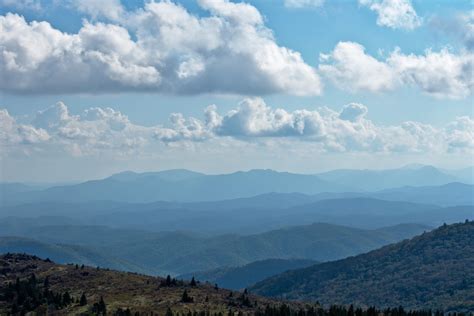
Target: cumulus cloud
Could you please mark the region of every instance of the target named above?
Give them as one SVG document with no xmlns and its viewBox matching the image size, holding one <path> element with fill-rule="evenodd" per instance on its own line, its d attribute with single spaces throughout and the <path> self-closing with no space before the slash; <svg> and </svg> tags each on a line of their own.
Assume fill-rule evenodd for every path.
<svg viewBox="0 0 474 316">
<path fill-rule="evenodd" d="M 303 143 L 305 147 L 321 152 L 414 153 L 427 153 L 474 152 L 474 120 L 467 116 L 460 117 L 443 127 L 439 127 L 412 121 L 402 122 L 398 125 L 386 126 L 374 123 L 367 117 L 368 109 L 364 104 L 352 103 L 345 105 L 338 111 L 324 107 L 291 111 L 270 107 L 260 98 L 245 99 L 234 109 L 222 114 L 215 105 L 207 107 L 204 112 L 204 119 L 186 117 L 180 113 L 173 113 L 165 125 L 144 126 L 131 122 L 126 115 L 111 108 L 90 108 L 76 115 L 71 115 L 66 105 L 60 102 L 46 109 L 36 113 L 30 124 L 20 124 L 4 110 L 0 110 L 0 145 L 11 150 L 29 148 L 55 148 L 76 156 L 91 155 L 101 155 L 107 151 L 120 156 L 141 153 L 158 144 L 169 148 L 178 146 L 187 147 L 196 144 L 219 142 L 219 146 L 230 147 L 243 143 L 253 144 L 258 143 L 265 146 L 292 146 Z"/>
<path fill-rule="evenodd" d="M 410 0 L 359 0 L 359 4 L 367 7 L 371 10 L 377 13 L 377 25 L 388 27 L 395 29 L 402 29 L 411 30 L 416 28 L 421 25 L 421 18 L 417 14 Z"/>
<path fill-rule="evenodd" d="M 370 55 L 366 54 L 365 49 L 362 45 L 352 42 L 339 42 L 330 54 L 320 54 L 320 61 L 321 63 L 319 67 L 320 71 L 340 88 L 352 91 L 367 90 L 373 92 L 388 90 L 393 89 L 397 84 L 397 78 L 396 74 L 390 66 L 386 63 L 378 60 Z"/>
<path fill-rule="evenodd" d="M 284 3 L 285 7 L 292 8 L 299 8 L 297 9 L 304 8 L 319 7 L 323 5 L 324 1 L 325 0 L 284 0 Z"/>
<path fill-rule="evenodd" d="M 0 109 L 0 147 L 7 147 L 16 145 L 29 144 L 35 144 L 47 141 L 50 137 L 46 130 L 40 128 L 36 128 L 30 125 L 19 124 L 9 113 L 6 109 Z"/>
<path fill-rule="evenodd" d="M 474 54 L 465 50 L 456 55 L 446 48 L 436 52 L 428 49 L 423 55 L 404 54 L 397 48 L 384 60 L 379 60 L 366 53 L 362 45 L 352 42 L 339 42 L 330 54 L 321 54 L 319 68 L 322 73 L 340 88 L 351 91 L 358 91 L 365 90 L 373 92 L 391 90 L 402 85 L 417 87 L 426 94 L 440 98 L 465 98 L 472 94 L 474 86 L 473 72 L 474 66 Z"/>
<path fill-rule="evenodd" d="M 81 11 L 92 14 L 92 18 L 101 17 L 102 22 L 85 22 L 77 33 L 71 34 L 60 31 L 47 22 L 27 21 L 21 16 L 10 13 L 0 17 L 0 71 L 4 74 L 0 78 L 0 89 L 12 93 L 97 93 L 123 91 L 147 91 L 182 94 L 213 93 L 252 94 L 286 93 L 298 95 L 316 95 L 321 93 L 322 86 L 319 77 L 314 68 L 306 64 L 299 53 L 276 43 L 271 30 L 267 28 L 259 11 L 249 4 L 230 2 L 226 0 L 200 0 L 199 4 L 210 16 L 201 17 L 194 15 L 180 5 L 168 1 L 148 2 L 141 9 L 125 12 L 119 1 L 102 1 L 82 1 L 75 3 Z"/>
</svg>

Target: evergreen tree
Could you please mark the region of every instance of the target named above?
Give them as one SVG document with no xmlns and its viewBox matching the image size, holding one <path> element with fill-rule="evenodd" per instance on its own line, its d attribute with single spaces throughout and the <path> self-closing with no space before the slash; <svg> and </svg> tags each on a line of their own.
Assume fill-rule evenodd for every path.
<svg viewBox="0 0 474 316">
<path fill-rule="evenodd" d="M 79 304 L 80 306 L 84 306 L 87 305 L 87 299 L 85 295 L 85 293 L 82 293 Z"/>
<path fill-rule="evenodd" d="M 104 315 L 106 315 L 106 305 L 102 296 L 100 298 L 99 305 L 98 303 L 99 307 L 99 312 L 100 312 Z"/>
<path fill-rule="evenodd" d="M 72 300 L 71 301 L 71 297 L 67 290 L 63 295 L 62 301 L 64 306 L 66 306 L 70 304 L 71 304 Z"/>
<path fill-rule="evenodd" d="M 45 279 L 44 278 L 43 287 L 46 289 L 50 288 L 49 287 L 49 278 L 47 275 Z"/>
<path fill-rule="evenodd" d="M 166 312 L 165 316 L 174 316 L 174 315 L 170 307 L 168 307 Z"/>
<path fill-rule="evenodd" d="M 195 300 L 193 298 L 189 296 L 187 290 L 185 289 L 182 295 L 181 302 L 186 303 L 191 303 Z"/>
<path fill-rule="evenodd" d="M 195 286 L 197 285 L 195 279 L 193 275 L 191 282 L 190 281 L 190 285 L 194 287 Z"/>
</svg>

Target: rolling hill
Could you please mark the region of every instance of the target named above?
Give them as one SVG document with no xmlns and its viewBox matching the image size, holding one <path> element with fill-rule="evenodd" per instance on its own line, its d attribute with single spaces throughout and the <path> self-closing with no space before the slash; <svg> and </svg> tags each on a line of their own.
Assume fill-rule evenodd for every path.
<svg viewBox="0 0 474 316">
<path fill-rule="evenodd" d="M 17 236 L 35 239 L 44 243 L 78 245 L 94 251 L 106 257 L 119 259 L 125 262 L 133 262 L 136 267 L 133 271 L 144 271 L 149 274 L 170 274 L 174 275 L 229 266 L 241 266 L 255 261 L 269 259 L 287 259 L 300 258 L 321 261 L 338 259 L 368 251 L 393 242 L 416 235 L 431 228 L 421 225 L 401 225 L 374 230 L 367 230 L 335 225 L 318 223 L 310 225 L 289 227 L 251 235 L 224 235 L 210 236 L 186 232 L 154 232 L 125 229 L 115 229 L 103 226 L 72 226 L 68 225 L 48 226 L 31 226 L 17 232 Z M 11 248 L 7 251 L 13 252 L 16 250 Z"/>
<path fill-rule="evenodd" d="M 19 253 L 27 253 L 45 258 L 48 258 L 57 262 L 66 263 L 73 263 L 94 266 L 99 266 L 128 271 L 141 271 L 138 267 L 131 263 L 123 260 L 114 259 L 108 256 L 82 246 L 61 244 L 52 244 L 38 241 L 33 239 L 18 237 L 0 237 L 0 254 L 5 253 L 10 253 L 14 252 Z"/>
<path fill-rule="evenodd" d="M 348 304 L 386 306 L 396 306 L 401 305 L 411 308 L 440 309 L 446 311 L 457 310 L 474 311 L 474 270 L 471 265 L 474 260 L 474 221 L 461 224 L 445 225 L 431 232 L 357 256 L 286 272 L 258 283 L 252 288 L 253 292 L 274 297 L 302 300 L 317 300 L 324 304 Z"/>
<path fill-rule="evenodd" d="M 243 266 L 235 267 L 226 267 L 205 271 L 200 271 L 184 274 L 177 277 L 179 279 L 190 280 L 194 277 L 199 280 L 203 281 L 207 281 L 213 284 L 217 284 L 221 287 L 237 290 L 241 290 L 249 287 L 254 284 L 271 276 L 276 275 L 289 270 L 301 268 L 316 264 L 316 262 L 312 260 L 302 259 L 267 259 L 250 263 Z"/>
</svg>

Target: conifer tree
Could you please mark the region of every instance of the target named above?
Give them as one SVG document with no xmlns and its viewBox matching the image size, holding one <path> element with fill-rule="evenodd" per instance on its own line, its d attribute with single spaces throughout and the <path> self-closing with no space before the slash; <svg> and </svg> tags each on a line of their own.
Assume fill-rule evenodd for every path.
<svg viewBox="0 0 474 316">
<path fill-rule="evenodd" d="M 193 302 L 193 298 L 189 296 L 187 290 L 185 289 L 182 295 L 181 301 L 184 303 L 191 303 Z"/>
<path fill-rule="evenodd" d="M 174 315 L 170 307 L 168 307 L 166 312 L 165 316 L 173 316 Z"/>
<path fill-rule="evenodd" d="M 87 305 L 87 299 L 85 295 L 85 293 L 82 293 L 79 304 L 80 306 L 84 306 Z"/>
</svg>

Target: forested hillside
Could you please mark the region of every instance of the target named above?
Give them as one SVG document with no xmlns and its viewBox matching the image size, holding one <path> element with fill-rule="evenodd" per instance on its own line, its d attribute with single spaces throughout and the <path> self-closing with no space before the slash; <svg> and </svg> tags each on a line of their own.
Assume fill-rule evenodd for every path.
<svg viewBox="0 0 474 316">
<path fill-rule="evenodd" d="M 269 296 L 290 299 L 318 301 L 324 304 L 348 304 L 373 305 L 385 307 L 401 305 L 412 308 L 427 308 L 449 310 L 463 310 L 474 311 L 474 270 L 471 265 L 474 260 L 474 221 L 461 224 L 445 225 L 431 232 L 364 254 L 337 261 L 324 263 L 306 268 L 287 272 L 260 282 L 252 290 L 257 293 Z"/>
</svg>

